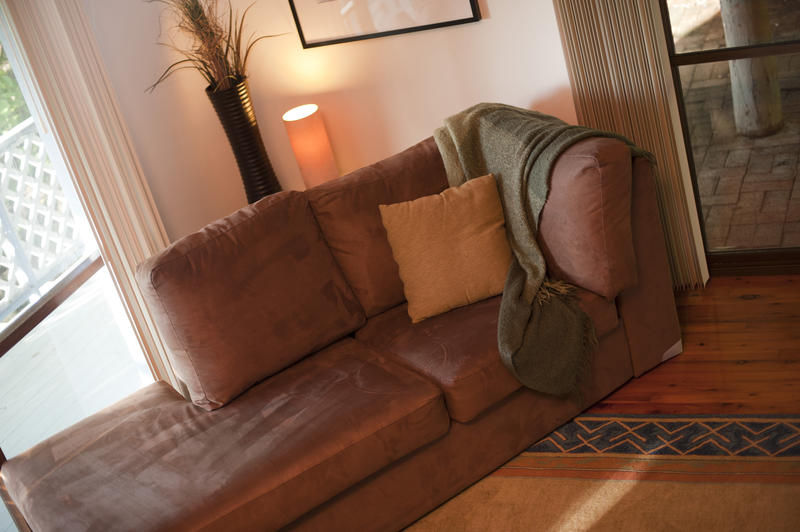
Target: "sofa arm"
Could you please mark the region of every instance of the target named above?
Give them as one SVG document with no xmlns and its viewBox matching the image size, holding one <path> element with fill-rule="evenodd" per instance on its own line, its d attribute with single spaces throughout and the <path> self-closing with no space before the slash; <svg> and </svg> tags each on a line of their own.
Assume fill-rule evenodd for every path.
<svg viewBox="0 0 800 532">
<path fill-rule="evenodd" d="M 638 283 L 619 294 L 617 304 L 620 316 L 624 322 L 634 373 L 637 377 L 664 361 L 682 352 L 681 331 L 674 296 L 665 241 L 656 196 L 655 182 L 649 161 L 637 157 L 633 164 L 632 210 L 633 240 L 637 257 Z"/>
<path fill-rule="evenodd" d="M 549 273 L 552 277 L 572 283 L 612 300 L 623 290 L 638 283 L 631 224 L 631 207 L 632 159 L 629 147 L 617 139 L 593 137 L 574 144 L 559 157 L 552 169 L 549 195 L 541 213 L 538 236 L 541 249 L 547 262 Z"/>
</svg>

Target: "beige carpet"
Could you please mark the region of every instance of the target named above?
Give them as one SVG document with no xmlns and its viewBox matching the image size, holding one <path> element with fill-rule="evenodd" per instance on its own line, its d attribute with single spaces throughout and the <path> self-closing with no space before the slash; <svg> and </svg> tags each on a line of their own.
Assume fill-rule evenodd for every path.
<svg viewBox="0 0 800 532">
<path fill-rule="evenodd" d="M 660 416 L 585 416 L 561 427 L 487 477 L 408 528 L 412 532 L 439 531 L 706 531 L 800 531 L 800 416 L 772 418 L 761 416 L 696 417 Z"/>
<path fill-rule="evenodd" d="M 408 530 L 413 532 L 436 531 L 615 531 L 800 531 L 800 484 L 710 483 L 637 480 L 599 480 L 492 476 L 483 480 L 411 526 Z"/>
</svg>

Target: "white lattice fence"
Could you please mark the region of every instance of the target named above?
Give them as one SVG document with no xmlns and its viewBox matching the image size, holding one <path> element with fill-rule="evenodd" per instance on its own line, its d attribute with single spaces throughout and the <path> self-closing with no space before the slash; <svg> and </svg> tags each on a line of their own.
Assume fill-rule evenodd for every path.
<svg viewBox="0 0 800 532">
<path fill-rule="evenodd" d="M 31 118 L 0 137 L 0 189 L 3 199 L 0 209 L 0 328 L 8 322 L 35 297 L 44 294 L 55 279 L 65 272 L 82 256 L 85 246 L 76 221 L 70 209 L 65 195 L 56 177 L 55 171 L 45 152 L 43 143 Z"/>
</svg>

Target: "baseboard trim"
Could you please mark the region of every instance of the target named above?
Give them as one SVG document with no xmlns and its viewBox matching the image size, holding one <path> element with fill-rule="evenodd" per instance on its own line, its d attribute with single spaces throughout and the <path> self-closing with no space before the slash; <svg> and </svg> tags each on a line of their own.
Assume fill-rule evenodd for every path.
<svg viewBox="0 0 800 532">
<path fill-rule="evenodd" d="M 787 248 L 783 249 L 773 249 L 738 251 L 712 252 L 707 255 L 710 274 L 721 276 L 752 275 L 800 274 L 800 248 Z"/>
</svg>

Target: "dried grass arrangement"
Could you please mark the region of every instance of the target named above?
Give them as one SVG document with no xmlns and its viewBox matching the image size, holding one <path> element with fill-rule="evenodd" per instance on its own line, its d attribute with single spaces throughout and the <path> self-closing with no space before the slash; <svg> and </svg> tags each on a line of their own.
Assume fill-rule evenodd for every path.
<svg viewBox="0 0 800 532">
<path fill-rule="evenodd" d="M 255 38 L 252 33 L 245 41 L 243 32 L 247 14 L 254 4 L 250 4 L 240 15 L 234 11 L 228 0 L 226 14 L 220 14 L 218 0 L 147 0 L 165 4 L 177 19 L 175 29 L 191 37 L 191 45 L 186 49 L 170 43 L 159 43 L 178 51 L 184 58 L 169 65 L 149 90 L 153 89 L 175 72 L 186 69 L 194 69 L 200 72 L 208 84 L 210 93 L 230 88 L 246 77 L 246 64 L 253 46 L 261 40 L 275 35 L 265 35 Z"/>
<path fill-rule="evenodd" d="M 179 70 L 192 69 L 199 71 L 208 84 L 205 90 L 224 129 L 236 160 L 249 204 L 282 189 L 271 165 L 258 127 L 247 81 L 246 66 L 250 53 L 257 42 L 273 35 L 267 35 L 256 38 L 251 34 L 245 41 L 243 30 L 248 12 L 254 4 L 250 4 L 240 15 L 234 11 L 228 0 L 226 16 L 218 11 L 218 0 L 146 0 L 164 4 L 177 18 L 176 29 L 192 38 L 188 47 L 180 47 L 173 44 L 159 43 L 178 51 L 184 58 L 169 65 L 151 87 L 151 91 L 167 78 Z"/>
</svg>

